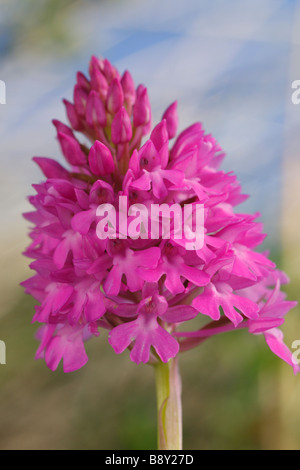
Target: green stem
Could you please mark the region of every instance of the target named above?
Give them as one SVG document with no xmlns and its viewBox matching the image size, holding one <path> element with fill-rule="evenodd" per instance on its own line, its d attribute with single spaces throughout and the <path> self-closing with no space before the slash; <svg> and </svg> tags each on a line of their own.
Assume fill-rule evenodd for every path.
<svg viewBox="0 0 300 470">
<path fill-rule="evenodd" d="M 177 357 L 166 363 L 159 361 L 155 366 L 156 387 L 158 420 L 158 450 L 182 450 L 182 421 L 181 398 L 181 382 L 178 367 L 178 359 Z"/>
</svg>

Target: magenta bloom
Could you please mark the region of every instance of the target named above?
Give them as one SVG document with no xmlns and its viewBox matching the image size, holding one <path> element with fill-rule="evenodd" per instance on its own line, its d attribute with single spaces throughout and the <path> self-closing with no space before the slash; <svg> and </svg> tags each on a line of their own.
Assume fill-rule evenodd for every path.
<svg viewBox="0 0 300 470">
<path fill-rule="evenodd" d="M 136 88 L 128 71 L 121 76 L 109 62 L 92 57 L 89 67 L 89 78 L 78 72 L 73 102 L 64 101 L 70 126 L 54 121 L 61 150 L 68 164 L 66 169 L 50 158 L 34 157 L 46 178 L 45 182 L 33 186 L 37 193 L 29 199 L 35 210 L 24 215 L 32 224 L 30 245 L 26 251 L 27 256 L 35 260 L 30 264 L 36 275 L 22 283 L 26 291 L 38 300 L 33 320 L 41 324 L 38 334 L 40 345 L 36 357 L 43 358 L 53 371 L 62 359 L 65 372 L 75 371 L 87 362 L 84 341 L 99 334 L 100 328 L 108 330 L 108 340 L 117 354 L 129 348 L 131 361 L 154 364 L 159 358 L 164 362 L 216 334 L 245 327 L 253 334 L 263 334 L 270 349 L 299 372 L 299 366 L 293 364 L 292 354 L 284 344 L 279 326 L 284 322 L 285 315 L 297 303 L 286 300 L 279 286 L 289 280 L 268 258 L 267 254 L 255 251 L 265 238 L 261 224 L 255 221 L 258 216 L 235 212 L 235 207 L 246 199 L 234 174 L 218 170 L 225 154 L 213 137 L 205 133 L 200 123 L 194 124 L 176 136 L 178 123 L 176 101 L 164 112 L 162 120 L 151 130 L 151 110 L 146 88 L 142 84 Z M 192 250 L 186 250 L 185 237 L 177 238 L 173 226 L 168 241 L 160 235 L 155 239 L 151 238 L 147 226 L 139 238 L 124 237 L 124 228 L 116 222 L 117 235 L 99 238 L 96 227 L 103 218 L 98 212 L 98 206 L 106 204 L 120 216 L 119 196 L 128 197 L 128 210 L 132 204 L 142 204 L 148 208 L 155 204 L 204 205 L 204 244 Z M 184 324 L 199 315 L 209 320 L 204 327 L 195 331 L 184 331 Z M 113 231 L 113 224 L 108 224 L 107 231 Z M 149 134 L 142 146 L 142 139 Z"/>
</svg>

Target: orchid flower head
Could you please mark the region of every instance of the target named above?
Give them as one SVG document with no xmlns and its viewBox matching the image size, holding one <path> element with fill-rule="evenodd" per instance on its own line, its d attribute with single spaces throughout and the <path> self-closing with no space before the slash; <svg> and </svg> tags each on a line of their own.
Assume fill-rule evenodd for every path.
<svg viewBox="0 0 300 470">
<path fill-rule="evenodd" d="M 178 133 L 177 100 L 163 112 L 161 121 L 152 128 L 152 114 L 147 90 L 144 85 L 135 86 L 132 76 L 127 70 L 122 75 L 108 60 L 91 57 L 87 76 L 78 72 L 72 101 L 64 100 L 69 125 L 54 120 L 59 145 L 66 162 L 64 166 L 49 157 L 34 157 L 44 175 L 44 181 L 34 186 L 36 194 L 29 198 L 34 210 L 24 215 L 31 225 L 30 236 L 31 242 L 24 254 L 32 259 L 33 277 L 23 282 L 24 290 L 38 301 L 33 320 L 41 325 L 37 335 L 40 342 L 36 357 L 43 358 L 50 369 L 55 370 L 62 360 L 65 373 L 81 368 L 88 361 L 83 342 L 98 335 L 100 331 L 107 330 L 109 343 L 117 354 L 129 349 L 131 360 L 137 363 L 167 362 L 179 353 L 218 333 L 247 327 L 249 333 L 264 335 L 269 348 L 299 372 L 299 367 L 292 362 L 292 354 L 284 344 L 280 328 L 286 314 L 297 303 L 286 300 L 279 286 L 287 280 L 265 253 L 257 250 L 265 237 L 257 215 L 240 214 L 235 207 L 246 199 L 234 173 L 227 173 L 219 168 L 225 155 L 220 146 L 212 136 L 205 133 L 202 124 L 197 123 Z M 175 235 L 183 228 L 183 219 L 176 226 L 175 215 L 171 216 L 171 227 L 168 240 L 158 232 L 156 238 L 150 237 L 150 207 L 181 208 L 190 204 L 194 213 L 198 204 L 203 205 L 203 244 L 191 250 L 185 247 L 194 226 L 179 238 Z M 207 321 L 207 325 L 194 331 L 184 331 L 185 324 L 199 316 Z M 127 219 L 138 235 L 130 238 L 119 215 L 128 212 Z M 120 209 L 120 197 L 127 198 L 127 205 Z M 106 226 L 101 238 L 98 230 Z M 146 208 L 145 216 L 141 216 L 142 208 Z"/>
</svg>

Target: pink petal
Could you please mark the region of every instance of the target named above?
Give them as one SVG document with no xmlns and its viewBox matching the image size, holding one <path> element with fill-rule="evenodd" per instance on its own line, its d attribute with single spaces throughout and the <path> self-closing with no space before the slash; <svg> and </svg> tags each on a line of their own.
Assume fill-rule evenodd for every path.
<svg viewBox="0 0 300 470">
<path fill-rule="evenodd" d="M 71 222 L 73 230 L 80 233 L 84 235 L 87 234 L 93 221 L 96 220 L 96 210 L 94 209 L 89 209 L 89 210 L 76 213 Z"/>
<path fill-rule="evenodd" d="M 61 166 L 58 162 L 49 158 L 41 157 L 34 157 L 33 159 L 39 166 L 44 174 L 47 178 L 54 178 L 69 179 L 69 175 L 68 171 Z"/>
<path fill-rule="evenodd" d="M 73 334 L 71 329 L 66 328 L 56 334 L 52 339 L 46 348 L 45 357 L 46 362 L 49 368 L 54 371 L 57 367 L 61 359 L 63 359 L 63 364 L 64 372 L 67 373 L 72 372 L 81 368 L 87 363 L 88 359 L 84 347 L 81 333 Z"/>
<path fill-rule="evenodd" d="M 169 140 L 176 136 L 178 125 L 178 120 L 177 105 L 177 101 L 176 101 L 170 105 L 164 113 L 162 119 L 167 121 L 166 122 Z"/>
<path fill-rule="evenodd" d="M 131 343 L 135 336 L 137 328 L 136 323 L 133 321 L 118 326 L 112 329 L 109 335 L 108 340 L 111 345 L 116 353 L 117 354 L 121 354 Z"/>
<path fill-rule="evenodd" d="M 275 328 L 264 333 L 265 338 L 268 345 L 272 352 L 282 359 L 286 362 L 293 367 L 295 374 L 300 372 L 300 368 L 298 364 L 294 364 L 292 354 L 288 347 L 284 344 L 283 339 L 283 334 L 281 330 Z"/>
<path fill-rule="evenodd" d="M 150 136 L 150 138 L 154 145 L 157 151 L 160 151 L 165 144 L 168 143 L 168 139 L 167 124 L 165 120 L 163 120 L 154 128 Z"/>
<path fill-rule="evenodd" d="M 84 153 L 83 153 L 77 140 L 65 134 L 59 132 L 58 135 L 58 140 L 59 140 L 62 151 L 67 161 L 71 164 L 76 166 L 77 165 L 82 165 L 86 163 L 86 157 Z"/>
<path fill-rule="evenodd" d="M 164 329 L 159 325 L 152 336 L 152 344 L 158 355 L 163 362 L 167 362 L 178 354 L 179 350 L 179 345 L 175 338 L 174 338 Z"/>
<path fill-rule="evenodd" d="M 163 321 L 174 323 L 178 323 L 190 320 L 196 317 L 198 314 L 197 309 L 196 311 L 193 307 L 186 305 L 176 305 L 178 306 L 170 307 L 168 308 L 167 312 L 160 316 L 161 317 Z"/>
<path fill-rule="evenodd" d="M 84 127 L 82 123 L 81 122 L 80 118 L 75 109 L 75 107 L 72 103 L 67 100 L 64 99 L 63 101 L 65 105 L 66 109 L 67 116 L 71 125 L 74 130 L 80 131 L 84 129 Z"/>
</svg>

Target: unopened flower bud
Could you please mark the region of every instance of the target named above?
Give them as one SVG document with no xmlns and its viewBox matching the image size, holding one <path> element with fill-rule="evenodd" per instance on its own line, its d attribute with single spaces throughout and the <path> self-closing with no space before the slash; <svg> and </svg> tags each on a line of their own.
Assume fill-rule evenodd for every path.
<svg viewBox="0 0 300 470">
<path fill-rule="evenodd" d="M 135 101 L 136 96 L 135 85 L 134 87 L 134 82 L 131 75 L 128 71 L 125 71 L 122 77 L 121 82 L 122 87 L 124 95 L 124 100 L 129 104 L 133 105 Z"/>
<path fill-rule="evenodd" d="M 73 165 L 78 166 L 82 165 L 86 163 L 86 156 L 82 151 L 79 143 L 75 138 L 61 132 L 58 132 L 58 138 L 63 154 L 68 162 Z"/>
<path fill-rule="evenodd" d="M 96 91 L 99 92 L 100 97 L 102 100 L 106 100 L 107 93 L 109 85 L 105 77 L 101 71 L 100 68 L 99 61 L 96 57 L 92 57 L 90 64 L 89 71 L 91 79 L 91 88 Z"/>
<path fill-rule="evenodd" d="M 120 82 L 116 77 L 111 83 L 107 94 L 107 107 L 108 111 L 112 114 L 116 114 L 122 106 L 124 98 L 123 91 Z"/>
<path fill-rule="evenodd" d="M 86 119 L 87 123 L 90 127 L 95 128 L 98 126 L 105 127 L 107 122 L 106 111 L 104 105 L 99 96 L 99 95 L 96 91 L 92 90 L 89 95 L 86 108 Z"/>
<path fill-rule="evenodd" d="M 135 127 L 144 126 L 150 122 L 151 118 L 151 109 L 149 100 L 146 88 L 142 85 L 140 85 L 137 90 L 136 101 L 134 105 L 133 112 L 133 122 Z"/>
<path fill-rule="evenodd" d="M 80 118 L 77 113 L 75 109 L 75 107 L 72 103 L 65 99 L 63 101 L 65 105 L 66 109 L 67 116 L 71 125 L 75 131 L 76 130 L 79 131 L 83 129 L 83 126 L 81 122 Z"/>
<path fill-rule="evenodd" d="M 111 132 L 111 139 L 114 144 L 126 143 L 130 141 L 132 137 L 132 128 L 130 119 L 126 110 L 123 106 L 115 116 L 112 123 Z"/>
<path fill-rule="evenodd" d="M 104 144 L 99 141 L 96 141 L 90 150 L 88 157 L 89 164 L 92 172 L 98 176 L 103 176 L 114 172 L 115 167 L 112 155 L 110 151 Z"/>
<path fill-rule="evenodd" d="M 81 87 L 77 85 L 76 85 L 74 89 L 74 105 L 77 113 L 80 117 L 84 117 L 85 115 L 86 107 L 88 96 L 88 94 L 86 90 Z"/>
<path fill-rule="evenodd" d="M 110 85 L 111 81 L 115 78 L 118 78 L 119 80 L 119 73 L 115 67 L 106 59 L 102 60 L 100 60 L 100 68 L 101 70 Z"/>
<path fill-rule="evenodd" d="M 57 133 L 62 133 L 68 135 L 73 138 L 74 138 L 74 136 L 73 132 L 71 128 L 60 121 L 59 120 L 53 119 L 52 122 L 54 125 L 57 131 Z"/>
<path fill-rule="evenodd" d="M 177 105 L 177 101 L 176 101 L 170 105 L 166 110 L 163 115 L 162 119 L 166 119 L 167 128 L 169 139 L 171 139 L 176 136 L 178 125 L 178 120 Z"/>
<path fill-rule="evenodd" d="M 89 92 L 90 88 L 90 83 L 86 76 L 81 72 L 77 72 L 77 84 L 82 88 L 88 92 Z"/>
<path fill-rule="evenodd" d="M 158 151 L 166 144 L 168 144 L 169 139 L 168 137 L 167 124 L 165 119 L 158 124 L 156 126 L 153 130 L 150 137 L 151 141 L 153 142 L 156 149 Z"/>
</svg>

